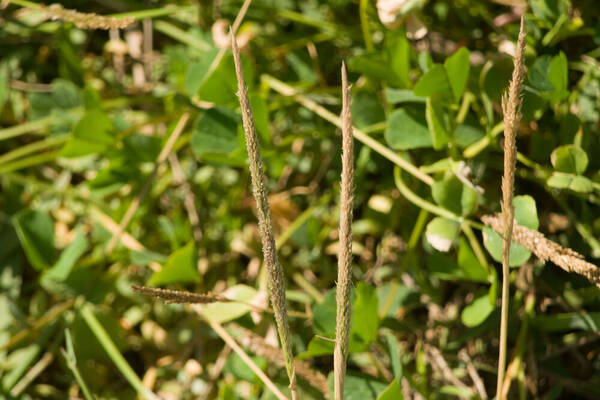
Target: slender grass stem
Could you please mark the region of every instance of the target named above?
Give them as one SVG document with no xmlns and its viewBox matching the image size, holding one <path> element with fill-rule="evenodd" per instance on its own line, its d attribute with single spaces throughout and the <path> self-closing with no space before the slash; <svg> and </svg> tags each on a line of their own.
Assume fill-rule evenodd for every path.
<svg viewBox="0 0 600 400">
<path fill-rule="evenodd" d="M 94 335 L 118 369 L 133 388 L 137 391 L 140 396 L 150 400 L 160 400 L 159 397 L 143 386 L 142 382 L 123 356 L 109 335 L 94 314 L 92 303 L 85 303 L 80 310 L 80 314 Z"/>
<path fill-rule="evenodd" d="M 12 172 L 25 168 L 41 164 L 51 161 L 55 159 L 60 156 L 60 151 L 52 151 L 38 154 L 18 160 L 4 164 L 3 166 L 0 166 L 0 174 Z"/>
<path fill-rule="evenodd" d="M 501 316 L 497 387 L 496 388 L 496 400 L 503 399 L 502 393 L 506 364 L 509 294 L 509 260 L 514 218 L 514 208 L 512 203 L 514 192 L 514 180 L 516 165 L 516 136 L 521 117 L 520 111 L 522 103 L 521 93 L 524 76 L 524 58 L 525 42 L 524 19 L 522 16 L 512 78 L 507 93 L 503 96 L 502 105 L 504 120 L 504 174 L 502 180 L 502 215 L 504 228 L 503 233 L 502 262 L 502 271 L 503 275 L 502 286 Z"/>
<path fill-rule="evenodd" d="M 51 136 L 17 148 L 0 156 L 0 165 L 40 150 L 53 147 L 65 143 L 68 139 L 70 135 L 61 135 L 57 136 Z"/>
</svg>

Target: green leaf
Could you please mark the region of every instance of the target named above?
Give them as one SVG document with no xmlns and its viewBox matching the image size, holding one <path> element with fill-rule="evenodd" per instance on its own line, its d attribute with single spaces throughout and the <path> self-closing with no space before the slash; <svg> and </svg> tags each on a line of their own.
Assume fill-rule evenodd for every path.
<svg viewBox="0 0 600 400">
<path fill-rule="evenodd" d="M 588 164 L 588 156 L 584 150 L 574 145 L 565 145 L 557 148 L 553 151 L 550 158 L 552 164 L 557 171 L 579 175 L 584 173 Z"/>
<path fill-rule="evenodd" d="M 237 81 L 232 54 L 228 52 L 222 59 L 218 66 L 214 71 L 203 78 L 198 90 L 198 95 L 200 99 L 214 103 L 220 106 L 234 106 L 238 104 L 237 94 Z M 254 88 L 253 71 L 251 63 L 242 55 L 242 67 L 246 83 L 248 87 L 248 91 L 252 92 Z M 198 84 L 189 84 L 190 90 L 193 90 Z"/>
<path fill-rule="evenodd" d="M 246 285 L 240 284 L 229 288 L 224 292 L 221 295 L 231 300 L 237 300 L 233 302 L 215 303 L 206 304 L 200 311 L 205 318 L 215 322 L 222 323 L 236 319 L 251 311 L 250 302 L 260 293 L 254 288 Z"/>
<path fill-rule="evenodd" d="M 547 184 L 551 187 L 562 189 L 569 189 L 575 191 L 575 192 L 586 193 L 592 192 L 594 189 L 593 182 L 589 179 L 584 176 L 578 175 L 568 174 L 559 172 L 555 172 L 547 179 Z"/>
<path fill-rule="evenodd" d="M 426 147 L 432 147 L 432 137 L 427 127 L 408 113 L 405 109 L 397 109 L 389 117 L 386 130 L 384 135 L 386 140 L 391 147 L 396 150 L 403 150 Z"/>
<path fill-rule="evenodd" d="M 153 286 L 164 285 L 174 283 L 192 283 L 196 282 L 199 276 L 197 269 L 197 264 L 196 260 L 197 256 L 195 246 L 193 241 L 191 241 L 185 246 L 175 251 L 169 258 L 163 268 L 159 271 L 154 273 L 147 284 Z"/>
<path fill-rule="evenodd" d="M 478 282 L 487 283 L 488 281 L 488 272 L 476 257 L 471 248 L 465 239 L 461 237 L 460 240 L 458 255 L 458 265 L 464 272 L 467 279 Z"/>
<path fill-rule="evenodd" d="M 77 232 L 73 240 L 63 251 L 58 260 L 46 273 L 47 276 L 57 281 L 64 281 L 69 275 L 74 265 L 89 248 L 89 242 L 81 229 L 77 229 Z"/>
<path fill-rule="evenodd" d="M 348 371 L 344 381 L 344 400 L 376 400 L 379 394 L 387 388 L 387 384 L 376 379 L 369 375 L 359 373 L 352 371 Z M 328 377 L 328 385 L 330 389 L 330 398 L 334 399 L 333 392 L 333 373 L 330 373 Z"/>
<path fill-rule="evenodd" d="M 381 103 L 376 93 L 368 90 L 357 90 L 352 94 L 351 111 L 354 125 L 361 129 L 382 121 L 385 120 L 385 114 Z"/>
<path fill-rule="evenodd" d="M 348 61 L 348 69 L 353 72 L 364 74 L 369 77 L 384 81 L 395 87 L 402 87 L 402 81 L 390 67 L 387 62 L 380 53 L 372 53 L 352 57 Z"/>
<path fill-rule="evenodd" d="M 446 98 L 453 99 L 453 92 L 444 66 L 436 64 L 430 68 L 428 72 L 419 79 L 414 88 L 414 94 L 421 97 L 429 97 L 436 94 L 439 94 Z"/>
<path fill-rule="evenodd" d="M 449 141 L 450 137 L 450 134 L 447 127 L 448 121 L 448 117 L 443 108 L 441 100 L 428 97 L 426 103 L 426 117 L 427 125 L 431 135 L 434 149 L 439 150 L 445 147 Z"/>
<path fill-rule="evenodd" d="M 532 326 L 534 326 L 538 329 L 550 332 L 554 332 L 580 330 L 597 333 L 600 329 L 600 312 L 586 313 L 587 312 L 579 313 L 572 312 L 574 313 L 565 313 L 550 315 L 539 315 L 534 317 L 532 321 Z"/>
<path fill-rule="evenodd" d="M 115 140 L 113 124 L 103 111 L 95 109 L 86 112 L 80 120 L 75 126 L 71 137 L 64 147 L 61 152 L 61 156 L 66 157 L 79 157 L 87 155 L 100 153 L 106 150 Z"/>
<path fill-rule="evenodd" d="M 467 215 L 472 213 L 476 210 L 478 201 L 478 195 L 476 191 L 462 182 L 453 174 L 449 174 L 442 180 L 435 181 L 432 186 L 432 196 L 435 202 L 441 206 L 451 211 L 457 215 Z"/>
<path fill-rule="evenodd" d="M 468 327 L 474 327 L 479 325 L 484 322 L 494 309 L 494 308 L 490 302 L 489 296 L 486 292 L 485 294 L 477 298 L 470 304 L 464 308 L 461 314 L 461 319 L 464 325 Z"/>
<path fill-rule="evenodd" d="M 377 332 L 379 327 L 378 308 L 378 298 L 375 288 L 360 281 L 356 287 L 357 296 L 352 308 L 352 321 L 351 336 L 357 335 L 364 343 L 371 343 L 377 339 Z"/>
<path fill-rule="evenodd" d="M 313 328 L 316 334 L 324 336 L 335 334 L 336 316 L 336 295 L 335 290 L 330 290 L 325 295 L 320 303 L 316 304 L 313 308 L 312 322 Z M 355 292 L 353 291 L 353 296 L 355 299 Z"/>
<path fill-rule="evenodd" d="M 454 97 L 455 102 L 459 101 L 465 88 L 468 78 L 470 70 L 469 51 L 466 47 L 462 47 L 446 60 L 444 64 L 448 78 Z"/>
<path fill-rule="evenodd" d="M 437 250 L 443 252 L 449 251 L 454 241 L 457 237 L 460 229 L 460 225 L 458 222 L 442 217 L 436 217 L 427 224 L 425 236 L 430 245 Z"/>
<path fill-rule="evenodd" d="M 215 107 L 208 110 L 198 119 L 191 137 L 191 147 L 195 154 L 201 157 L 207 154 L 211 154 L 218 153 L 228 155 L 238 148 L 237 131 L 240 120 L 236 113 L 229 108 Z"/>
<path fill-rule="evenodd" d="M 409 75 L 410 71 L 410 54 L 411 46 L 407 39 L 404 30 L 393 30 L 388 32 L 386 43 L 386 50 L 390 66 L 392 70 L 398 78 L 404 88 L 408 87 L 411 83 Z"/>
<path fill-rule="evenodd" d="M 539 223 L 535 201 L 531 196 L 516 196 L 513 200 L 515 212 L 515 219 L 518 224 L 534 230 L 538 230 Z M 497 262 L 502 262 L 502 244 L 503 240 L 501 236 L 489 227 L 485 226 L 483 230 L 484 244 L 487 250 Z M 510 247 L 509 266 L 519 266 L 529 259 L 531 253 L 524 247 L 512 241 Z"/>
<path fill-rule="evenodd" d="M 399 379 L 394 379 L 388 386 L 377 398 L 377 400 L 403 400 L 404 398 L 402 392 L 402 388 Z"/>
<path fill-rule="evenodd" d="M 391 104 L 398 104 L 407 102 L 420 103 L 425 103 L 427 97 L 422 97 L 415 95 L 412 90 L 402 89 L 385 88 L 384 92 L 387 102 Z"/>
<path fill-rule="evenodd" d="M 559 101 L 564 99 L 569 96 L 568 87 L 568 68 L 566 55 L 561 51 L 558 56 L 553 57 L 548 70 L 548 79 L 553 87 L 553 93 L 552 97 L 554 101 Z"/>
<path fill-rule="evenodd" d="M 55 262 L 56 256 L 56 250 L 54 246 L 54 227 L 53 222 L 49 215 L 45 212 L 37 210 L 24 210 L 13 217 L 13 224 L 22 247 L 29 262 L 37 270 L 43 270 L 48 268 Z"/>
</svg>

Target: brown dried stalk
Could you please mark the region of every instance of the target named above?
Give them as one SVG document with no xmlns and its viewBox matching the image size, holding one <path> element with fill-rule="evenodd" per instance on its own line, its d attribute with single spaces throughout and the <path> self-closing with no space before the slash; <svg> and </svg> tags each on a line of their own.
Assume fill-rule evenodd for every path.
<svg viewBox="0 0 600 400">
<path fill-rule="evenodd" d="M 235 37 L 232 32 L 231 37 L 236 74 L 238 82 L 238 96 L 241 108 L 247 149 L 249 158 L 249 166 L 251 177 L 253 193 L 257 207 L 257 213 L 264 260 L 266 268 L 268 286 L 272 305 L 278 330 L 279 336 L 286 360 L 286 368 L 289 379 L 293 400 L 298 398 L 296 387 L 295 369 L 294 365 L 285 295 L 285 280 L 283 270 L 278 260 L 269 207 L 267 196 L 266 185 L 259 145 L 246 85 L 244 80 L 240 56 Z"/>
<path fill-rule="evenodd" d="M 335 400 L 343 400 L 344 382 L 348 350 L 351 310 L 350 296 L 352 283 L 351 278 L 352 250 L 352 232 L 351 228 L 353 212 L 353 178 L 354 174 L 353 163 L 353 152 L 352 121 L 350 109 L 350 96 L 345 65 L 342 64 L 341 72 L 342 76 L 342 97 L 343 101 L 342 114 L 342 164 L 339 232 L 338 276 L 336 294 L 337 309 L 336 320 L 336 341 L 334 353 L 334 394 Z"/>
<path fill-rule="evenodd" d="M 61 20 L 75 24 L 78 28 L 91 29 L 102 29 L 106 30 L 111 29 L 123 29 L 136 22 L 135 18 L 131 17 L 124 18 L 106 17 L 93 13 L 84 13 L 69 9 L 65 9 L 59 4 L 53 4 L 49 6 L 41 6 L 41 8 L 51 20 Z"/>
<path fill-rule="evenodd" d="M 181 304 L 205 304 L 217 302 L 230 302 L 231 300 L 223 296 L 213 293 L 195 293 L 184 291 L 172 290 L 131 285 L 131 287 L 134 292 L 145 295 L 165 301 L 168 304 L 174 303 Z"/>
<path fill-rule="evenodd" d="M 512 227 L 514 218 L 514 209 L 512 204 L 514 189 L 514 179 L 516 164 L 516 135 L 521 116 L 520 112 L 522 103 L 521 93 L 524 74 L 524 58 L 525 42 L 524 19 L 522 17 L 514 62 L 514 68 L 509 88 L 502 98 L 502 106 L 504 118 L 504 173 L 502 181 L 502 216 L 506 229 L 503 235 L 502 264 L 503 279 L 502 284 L 502 295 L 500 341 L 498 369 L 497 391 L 496 398 L 500 399 L 506 364 L 507 331 L 508 317 L 509 287 L 509 259 Z"/>
<path fill-rule="evenodd" d="M 564 270 L 568 272 L 576 273 L 587 278 L 592 283 L 600 288 L 600 270 L 597 266 L 586 261 L 582 255 L 568 248 L 563 247 L 556 243 L 548 239 L 541 233 L 517 224 L 513 226 L 512 239 L 532 252 L 539 258 L 544 261 L 551 261 Z M 498 215 L 485 215 L 480 219 L 486 224 L 500 234 L 504 234 L 504 224 L 502 218 Z"/>
<path fill-rule="evenodd" d="M 265 358 L 270 362 L 282 367 L 285 366 L 285 358 L 281 350 L 274 346 L 267 344 L 263 338 L 250 330 L 243 327 L 235 323 L 231 323 L 230 326 L 241 333 L 237 339 L 241 345 L 257 355 Z M 316 370 L 307 362 L 299 360 L 294 360 L 296 374 L 304 379 L 312 386 L 320 390 L 325 398 L 329 398 L 329 391 L 326 378 L 323 374 Z"/>
</svg>

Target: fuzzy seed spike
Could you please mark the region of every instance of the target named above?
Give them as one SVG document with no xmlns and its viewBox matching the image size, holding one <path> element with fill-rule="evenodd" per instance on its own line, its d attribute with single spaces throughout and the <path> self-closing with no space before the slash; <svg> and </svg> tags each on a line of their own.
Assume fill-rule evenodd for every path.
<svg viewBox="0 0 600 400">
<path fill-rule="evenodd" d="M 522 101 L 521 94 L 524 75 L 524 63 L 525 39 L 524 19 L 522 16 L 514 61 L 514 68 L 508 90 L 502 98 L 502 104 L 504 123 L 504 172 L 502 180 L 502 211 L 503 223 L 506 228 L 503 233 L 502 266 L 503 275 L 499 358 L 498 365 L 497 390 L 496 399 L 501 399 L 506 363 L 509 286 L 509 261 L 514 215 L 513 199 L 514 187 L 514 180 L 516 165 L 516 136 L 521 117 L 521 109 Z"/>
<path fill-rule="evenodd" d="M 338 258 L 338 273 L 336 295 L 337 308 L 336 319 L 336 341 L 334 353 L 334 400 L 343 400 L 344 381 L 348 350 L 351 310 L 350 296 L 352 284 L 351 277 L 352 255 L 352 232 L 351 228 L 353 215 L 353 179 L 354 175 L 353 158 L 353 144 L 352 121 L 350 106 L 350 93 L 345 64 L 343 63 L 341 68 L 342 84 L 342 97 L 343 101 L 342 112 L 342 165 L 340 205 L 339 240 L 340 244 Z"/>
<path fill-rule="evenodd" d="M 238 96 L 242 113 L 243 124 L 249 160 L 249 167 L 251 176 L 253 195 L 256 201 L 259 232 L 261 238 L 264 261 L 266 267 L 268 287 L 282 348 L 286 359 L 286 368 L 290 383 L 290 387 L 292 394 L 292 400 L 297 400 L 296 380 L 288 318 L 285 297 L 285 282 L 284 273 L 277 256 L 269 206 L 267 196 L 266 181 L 252 111 L 250 105 L 247 89 L 244 79 L 240 55 L 235 36 L 231 32 L 231 41 L 238 84 Z"/>
</svg>

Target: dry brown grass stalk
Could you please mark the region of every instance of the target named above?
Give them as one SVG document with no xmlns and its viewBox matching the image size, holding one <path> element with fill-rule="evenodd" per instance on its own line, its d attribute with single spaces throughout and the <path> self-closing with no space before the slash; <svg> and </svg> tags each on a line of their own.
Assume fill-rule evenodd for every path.
<svg viewBox="0 0 600 400">
<path fill-rule="evenodd" d="M 566 271 L 578 274 L 585 277 L 592 283 L 600 288 L 600 270 L 597 266 L 586 261 L 582 255 L 568 248 L 563 247 L 556 243 L 547 239 L 542 233 L 517 224 L 513 226 L 512 235 L 512 239 L 526 248 L 543 261 L 549 260 Z M 504 233 L 504 224 L 502 218 L 498 215 L 485 215 L 481 219 L 485 224 L 489 226 L 501 235 Z"/>
<path fill-rule="evenodd" d="M 145 295 L 165 301 L 168 305 L 169 303 L 188 304 L 205 304 L 219 302 L 230 302 L 231 300 L 223 296 L 213 293 L 195 293 L 191 292 L 148 287 L 131 285 L 131 287 L 134 292 Z"/>
<path fill-rule="evenodd" d="M 521 93 L 524 75 L 524 58 L 525 42 L 524 19 L 521 18 L 520 29 L 515 57 L 512 78 L 508 90 L 502 98 L 502 105 L 504 120 L 504 174 L 502 180 L 502 216 L 506 229 L 503 234 L 502 265 L 503 278 L 502 285 L 502 295 L 501 318 L 497 389 L 496 399 L 500 399 L 506 364 L 507 331 L 508 317 L 509 287 L 509 260 L 512 228 L 514 217 L 514 208 L 512 203 L 514 190 L 514 179 L 516 164 L 516 136 L 521 117 L 521 108 L 522 102 Z"/>
<path fill-rule="evenodd" d="M 69 9 L 65 9 L 59 4 L 53 4 L 48 6 L 41 6 L 41 8 L 51 20 L 60 20 L 73 23 L 79 28 L 88 29 L 102 29 L 106 30 L 111 29 L 124 29 L 137 21 L 133 17 L 123 18 L 106 17 L 93 13 L 84 13 Z"/>
<path fill-rule="evenodd" d="M 250 105 L 247 89 L 244 79 L 239 51 L 235 37 L 232 32 L 231 36 L 235 67 L 238 84 L 238 96 L 242 113 L 243 123 L 249 160 L 249 166 L 252 184 L 253 195 L 256 201 L 259 232 L 261 238 L 264 261 L 266 267 L 268 287 L 280 339 L 286 360 L 286 368 L 289 378 L 293 400 L 297 399 L 295 371 L 285 296 L 285 282 L 284 273 L 277 256 L 269 206 L 267 196 L 266 181 L 252 111 Z"/>
<path fill-rule="evenodd" d="M 273 363 L 281 367 L 285 367 L 285 358 L 281 350 L 274 346 L 267 344 L 263 338 L 250 330 L 243 327 L 235 323 L 231 323 L 230 326 L 241 333 L 238 338 L 241 345 L 255 354 L 265 358 L 271 363 Z M 326 378 L 323 374 L 316 370 L 307 362 L 295 359 L 294 363 L 297 375 L 303 378 L 312 386 L 318 389 L 322 393 L 325 398 L 329 398 L 329 391 Z"/>
<path fill-rule="evenodd" d="M 339 235 L 338 274 L 336 294 L 337 309 L 336 318 L 336 341 L 334 353 L 334 394 L 335 400 L 343 400 L 344 380 L 346 371 L 350 326 L 351 309 L 350 296 L 352 284 L 351 277 L 352 251 L 352 231 L 351 227 L 353 214 L 353 179 L 354 175 L 353 158 L 352 119 L 350 109 L 350 93 L 345 65 L 342 64 L 341 72 L 342 76 L 342 97 L 343 101 L 342 114 L 342 163 L 340 209 Z"/>
</svg>

